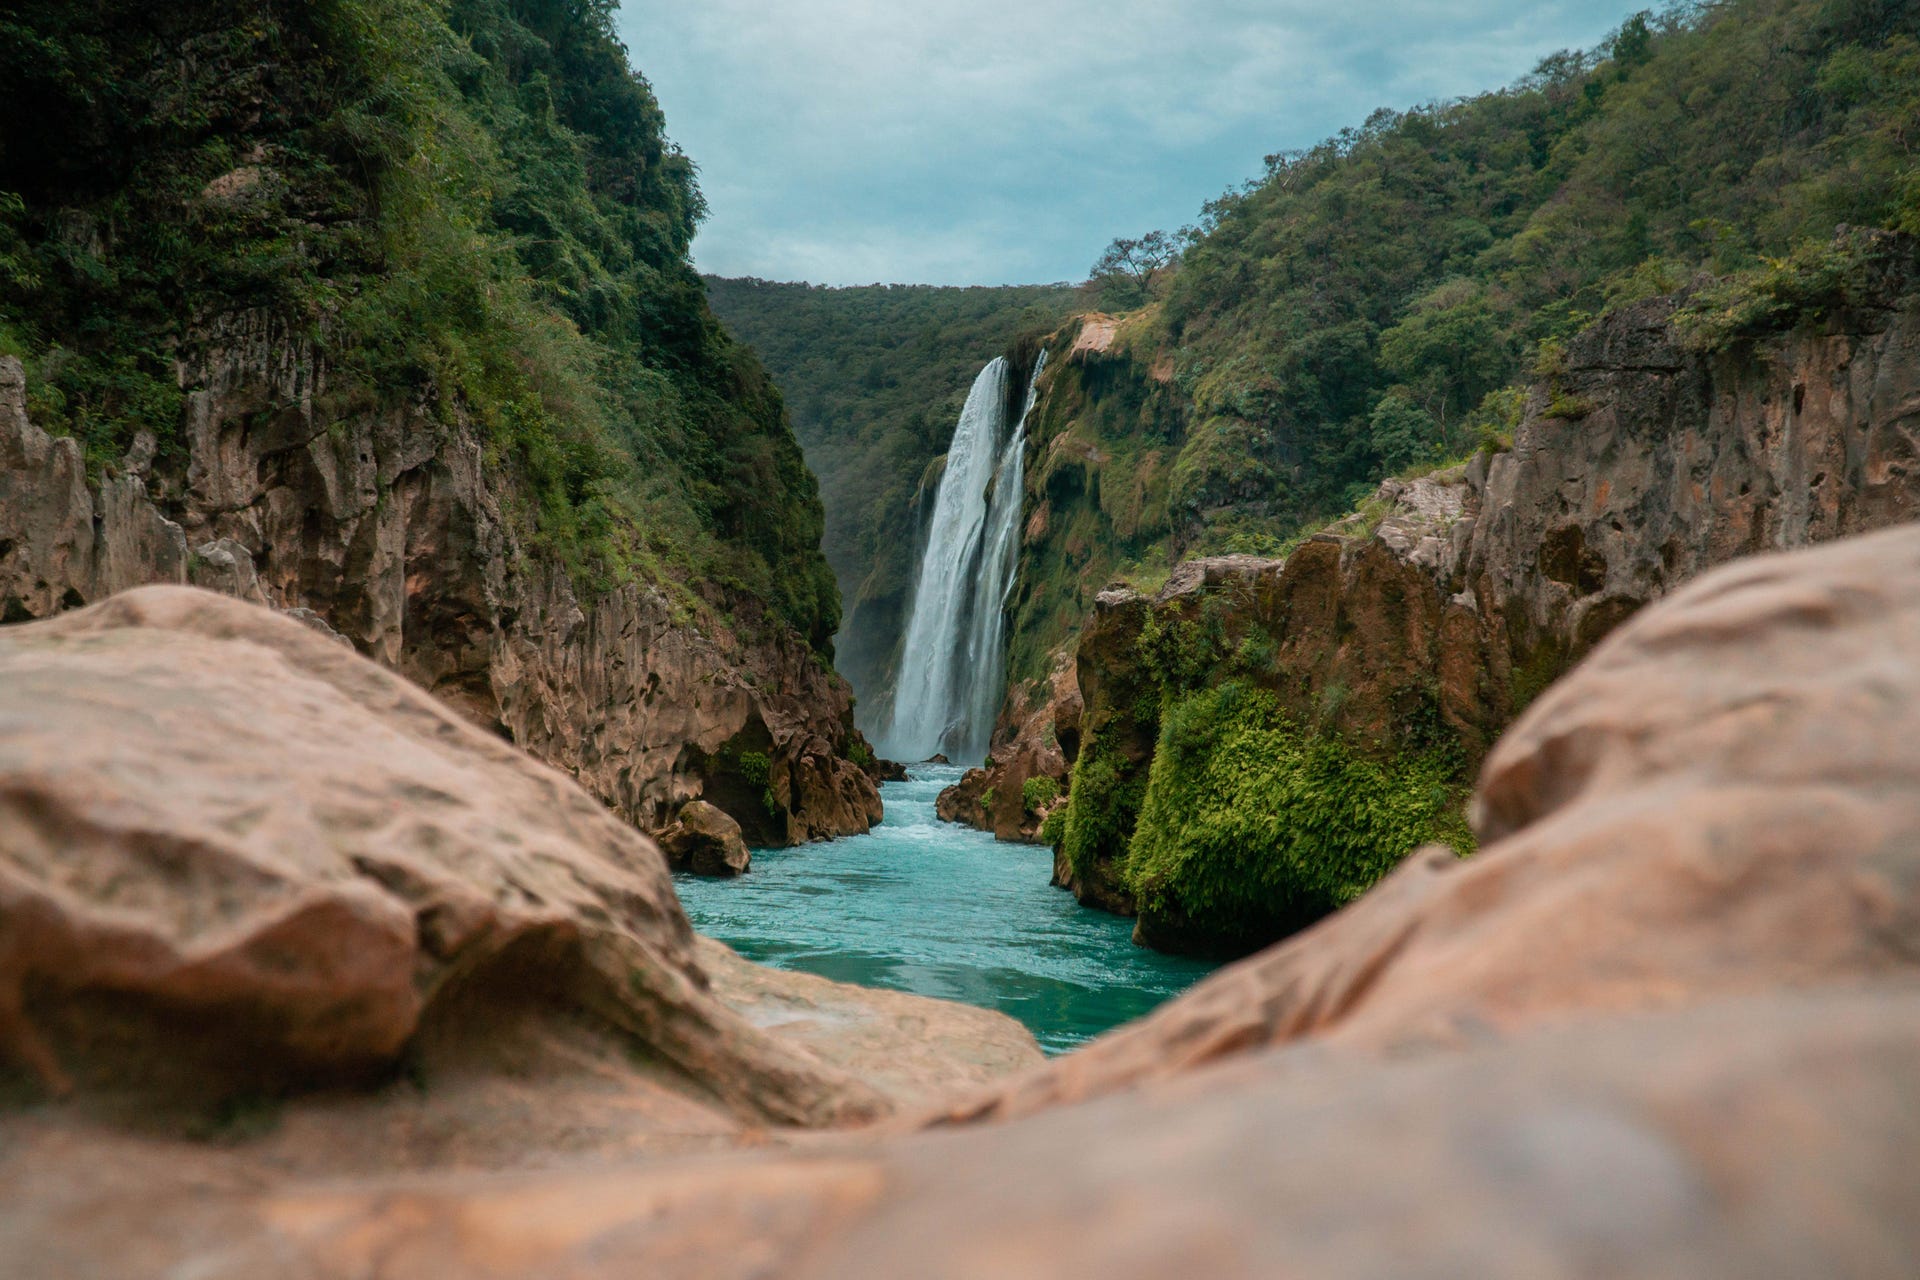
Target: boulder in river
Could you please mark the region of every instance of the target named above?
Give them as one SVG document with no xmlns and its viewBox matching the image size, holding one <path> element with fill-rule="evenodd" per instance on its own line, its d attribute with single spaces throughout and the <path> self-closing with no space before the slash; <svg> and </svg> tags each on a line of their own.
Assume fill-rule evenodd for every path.
<svg viewBox="0 0 1920 1280">
<path fill-rule="evenodd" d="M 673 824 L 659 833 L 656 839 L 672 868 L 704 876 L 727 877 L 742 875 L 750 870 L 750 852 L 743 838 L 739 824 L 716 806 L 700 800 L 692 800 L 682 806 Z"/>
</svg>

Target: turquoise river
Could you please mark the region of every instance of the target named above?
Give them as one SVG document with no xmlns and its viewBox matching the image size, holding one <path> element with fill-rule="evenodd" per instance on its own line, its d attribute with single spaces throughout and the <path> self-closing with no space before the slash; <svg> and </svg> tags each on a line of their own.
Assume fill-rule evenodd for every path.
<svg viewBox="0 0 1920 1280">
<path fill-rule="evenodd" d="M 1130 943 L 1131 921 L 1080 907 L 1070 894 L 1050 886 L 1051 853 L 1043 847 L 1003 844 L 980 832 L 936 820 L 934 804 L 938 791 L 960 778 L 961 769 L 919 765 L 907 781 L 883 785 L 886 819 L 871 834 L 783 850 L 754 851 L 752 872 L 734 881 L 676 876 L 676 887 L 695 928 L 763 964 L 998 1009 L 1024 1022 L 1048 1053 L 1060 1053 L 1152 1008 L 1211 971 L 1207 964 L 1157 954 Z"/>
</svg>

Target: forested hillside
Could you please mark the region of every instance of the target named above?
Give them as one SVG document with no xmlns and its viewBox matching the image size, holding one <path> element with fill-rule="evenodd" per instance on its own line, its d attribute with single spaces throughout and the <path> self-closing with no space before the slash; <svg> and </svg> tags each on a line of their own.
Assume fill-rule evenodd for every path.
<svg viewBox="0 0 1920 1280">
<path fill-rule="evenodd" d="M 825 553 L 839 580 L 849 622 L 840 645 L 840 666 L 864 696 L 882 687 L 911 587 L 918 531 L 914 506 L 930 467 L 944 452 L 970 385 L 982 367 L 1020 338 L 1044 335 L 1085 303 L 1081 291 L 1061 285 L 986 288 L 879 285 L 845 288 L 708 278 L 712 305 L 734 334 L 753 347 L 787 397 L 795 430 L 819 479 L 826 510 Z"/>
<path fill-rule="evenodd" d="M 1892 231 L 1920 232 L 1920 8 L 1886 0 L 1723 0 L 1634 17 L 1599 51 L 1556 55 L 1510 90 L 1373 118 L 1307 152 L 1271 157 L 1264 177 L 1208 205 L 1201 224 L 1151 278 L 1110 251 L 1092 285 L 1117 315 L 1090 315 L 1060 333 L 1030 441 L 1027 526 L 1009 662 L 1013 678 L 997 761 L 963 785 L 988 823 L 1022 831 L 1028 776 L 1075 758 L 1067 804 L 1049 820 L 1061 877 L 1087 900 L 1141 913 L 1143 936 L 1180 947 L 1256 947 L 1357 895 L 1419 843 L 1445 834 L 1488 744 L 1531 699 L 1625 618 L 1690 575 L 1725 559 L 1910 518 L 1904 466 L 1870 461 L 1873 451 L 1911 455 L 1900 329 L 1912 312 L 1913 241 Z M 1156 598 L 1177 560 L 1222 551 L 1291 558 L 1185 566 Z M 1071 652 L 1080 692 L 1060 699 L 1055 670 Z M 1117 577 L 1148 594 L 1101 594 Z M 1423 487 L 1375 491 L 1396 473 Z"/>
<path fill-rule="evenodd" d="M 0 12 L 0 352 L 25 358 L 34 419 L 82 439 L 94 470 L 113 464 L 142 429 L 157 437 L 163 468 L 184 456 L 181 369 L 213 317 L 259 308 L 283 318 L 318 349 L 334 414 L 418 404 L 484 430 L 492 465 L 517 480 L 520 529 L 590 587 L 639 577 L 668 584 L 707 581 L 751 593 L 823 648 L 838 624 L 834 582 L 818 551 L 822 517 L 813 484 L 762 369 L 712 318 L 687 250 L 703 208 L 691 162 L 668 142 L 657 102 L 612 33 L 612 0 L 330 0 L 315 4 L 24 1 Z"/>
<path fill-rule="evenodd" d="M 1845 225 L 1920 229 L 1920 9 L 1899 0 L 1715 0 L 1629 20 L 1601 49 L 1553 55 L 1519 85 L 1479 96 L 1405 111 L 1380 110 L 1364 124 L 1299 153 L 1270 156 L 1265 175 L 1207 205 L 1179 252 L 1148 284 L 1146 303 L 1127 313 L 1100 347 L 1073 362 L 1059 361 L 1029 469 L 1031 496 L 1052 530 L 1029 548 L 1013 669 L 1028 680 L 1091 610 L 1093 592 L 1117 572 L 1151 584 L 1180 555 L 1232 550 L 1274 554 L 1307 530 L 1355 507 L 1386 476 L 1501 444 L 1519 422 L 1520 385 L 1554 377 L 1570 337 L 1615 308 L 1669 290 L 1687 289 L 1689 342 L 1706 349 L 1842 300 L 1863 267 L 1857 241 L 1835 235 Z M 1115 269 L 1109 253 L 1093 285 L 1114 306 L 1141 302 L 1140 274 Z"/>
</svg>

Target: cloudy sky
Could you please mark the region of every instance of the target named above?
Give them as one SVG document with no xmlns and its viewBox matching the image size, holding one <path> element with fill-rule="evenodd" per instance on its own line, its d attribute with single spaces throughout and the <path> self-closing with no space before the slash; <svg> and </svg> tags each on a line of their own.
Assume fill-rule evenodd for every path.
<svg viewBox="0 0 1920 1280">
<path fill-rule="evenodd" d="M 620 32 L 666 108 L 670 134 L 697 162 L 712 211 L 695 247 L 703 271 L 838 284 L 884 281 L 953 284 L 1077 280 L 1112 237 L 1193 222 L 1204 201 L 1260 172 L 1265 154 L 1311 144 L 1383 106 L 1401 107 L 1508 84 L 1556 49 L 1591 46 L 1649 0 L 623 0 Z"/>
</svg>

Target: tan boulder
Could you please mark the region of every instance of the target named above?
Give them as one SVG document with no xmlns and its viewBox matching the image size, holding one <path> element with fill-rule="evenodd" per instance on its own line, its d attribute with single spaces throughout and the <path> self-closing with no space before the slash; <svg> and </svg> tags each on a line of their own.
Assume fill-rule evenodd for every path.
<svg viewBox="0 0 1920 1280">
<path fill-rule="evenodd" d="M 1907 1277 L 1920 1250 L 1920 1074 L 1920 550 L 1920 527 L 1719 571 L 1627 624 L 1530 712 L 1489 760 L 1479 814 L 1489 844 L 1465 864 L 1420 858 L 1353 908 L 1218 977 L 1152 1017 L 961 1107 L 937 1108 L 934 1131 L 821 1135 L 777 1148 L 554 1166 L 486 1176 L 408 1172 L 316 1177 L 261 1141 L 194 1147 L 31 1114 L 0 1133 L 0 1256 L 27 1274 L 491 1280 L 507 1277 L 1047 1277 L 1477 1277 L 1721 1275 Z M 725 997 L 769 1030 L 803 1016 L 823 1035 L 848 993 L 753 981 Z M 703 955 L 725 993 L 735 960 Z"/>
<path fill-rule="evenodd" d="M 485 1053 L 484 1027 L 506 1025 L 528 1009 L 564 1014 L 615 1063 L 639 1054 L 654 1075 L 748 1118 L 807 1124 L 855 1121 L 886 1110 L 876 1091 L 765 1034 L 711 996 L 659 850 L 565 777 L 477 727 L 396 676 L 294 621 L 204 591 L 147 587 L 51 620 L 0 630 L 0 1069 L 54 1092 L 197 1105 L 254 1091 L 373 1081 L 431 1045 Z"/>
<path fill-rule="evenodd" d="M 701 876 L 727 877 L 745 874 L 750 868 L 750 853 L 742 836 L 740 825 L 715 805 L 695 799 L 682 806 L 674 823 L 654 837 L 674 870 L 689 870 Z"/>
</svg>

